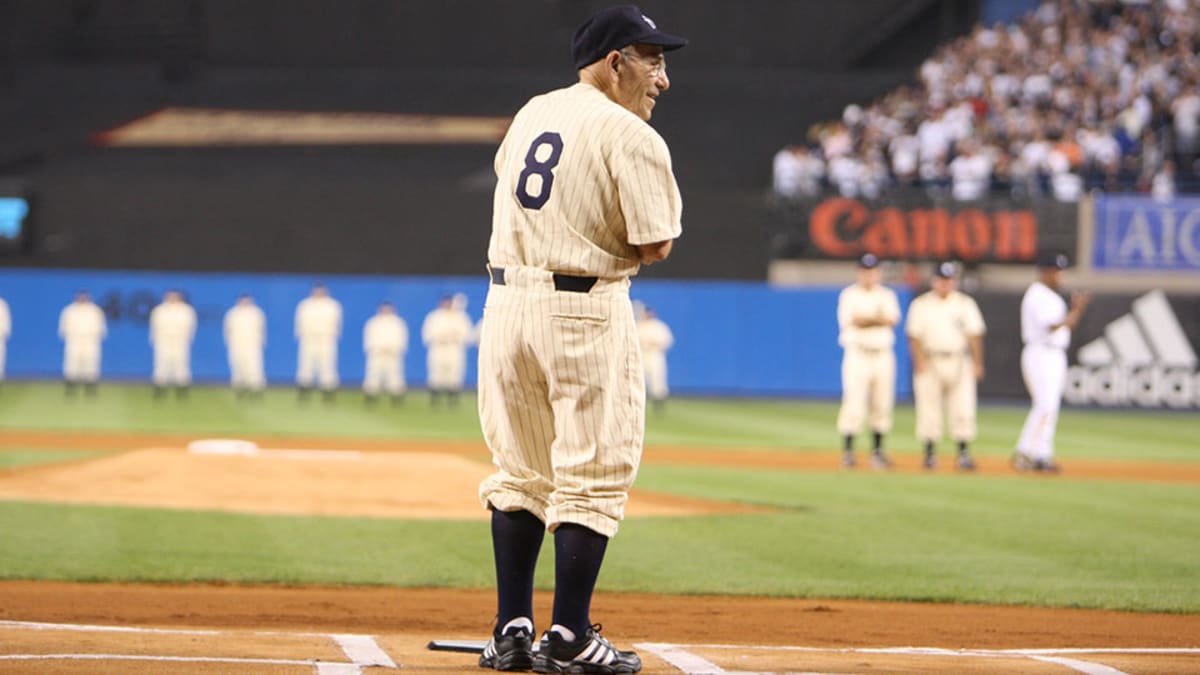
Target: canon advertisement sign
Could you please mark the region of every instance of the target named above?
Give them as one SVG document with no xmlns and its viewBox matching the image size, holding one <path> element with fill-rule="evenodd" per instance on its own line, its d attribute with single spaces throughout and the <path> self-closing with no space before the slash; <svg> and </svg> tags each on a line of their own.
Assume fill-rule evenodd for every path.
<svg viewBox="0 0 1200 675">
<path fill-rule="evenodd" d="M 1164 407 L 1181 409 L 1200 408 L 1200 373 L 1198 369 L 1197 347 L 1199 323 L 1196 297 L 1171 299 L 1159 289 L 1130 300 L 1123 300 L 1110 297 L 1098 298 L 1089 309 L 1088 318 L 1077 329 L 1073 342 L 1080 345 L 1071 359 L 1064 398 L 1067 403 L 1111 407 Z M 1125 311 L 1113 316 L 1113 309 L 1120 311 L 1122 303 Z"/>
</svg>

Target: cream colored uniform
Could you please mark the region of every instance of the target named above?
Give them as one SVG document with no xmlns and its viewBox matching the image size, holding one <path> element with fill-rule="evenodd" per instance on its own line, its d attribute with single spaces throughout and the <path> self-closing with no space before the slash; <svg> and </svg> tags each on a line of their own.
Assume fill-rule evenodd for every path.
<svg viewBox="0 0 1200 675">
<path fill-rule="evenodd" d="M 895 378 L 894 327 L 880 326 L 861 328 L 853 325 L 854 318 L 886 318 L 898 324 L 900 317 L 900 307 L 895 292 L 880 284 L 869 290 L 856 283 L 842 290 L 838 300 L 839 343 L 844 349 L 842 368 L 843 397 L 837 421 L 838 432 L 844 436 L 858 434 L 868 416 L 871 430 L 878 433 L 886 433 L 891 430 L 895 395 Z"/>
<path fill-rule="evenodd" d="M 59 336 L 64 342 L 64 363 L 63 370 L 65 381 L 93 383 L 99 379 L 101 359 L 101 344 L 107 333 L 105 314 L 97 305 L 89 302 L 72 302 L 61 311 L 59 322 Z"/>
<path fill-rule="evenodd" d="M 484 312 L 479 358 L 479 409 L 482 428 L 498 471 L 480 484 L 481 501 L 503 511 L 526 510 L 543 520 L 552 531 L 562 522 L 576 523 L 609 537 L 616 533 L 642 454 L 646 393 L 637 334 L 628 288 L 640 265 L 636 246 L 674 239 L 681 235 L 681 202 L 666 144 L 653 128 L 588 84 L 580 83 L 530 99 L 515 117 L 496 156 L 497 185 L 488 260 L 494 272 Z M 555 274 L 598 278 L 587 293 L 556 289 Z"/>
<path fill-rule="evenodd" d="M 4 379 L 6 360 L 6 348 L 7 342 L 11 333 L 11 316 L 8 304 L 0 297 L 0 379 Z"/>
<path fill-rule="evenodd" d="M 394 396 L 404 393 L 406 389 L 403 361 L 408 348 L 409 335 L 406 324 L 400 316 L 393 314 L 377 314 L 366 322 L 363 331 L 363 341 L 366 360 L 363 390 L 367 395 L 375 395 L 382 391 Z"/>
<path fill-rule="evenodd" d="M 467 314 L 463 311 L 452 307 L 440 307 L 427 314 L 422 326 L 422 340 L 427 349 L 427 384 L 430 390 L 461 392 L 465 375 L 466 363 L 466 351 L 474 332 L 474 326 Z"/>
<path fill-rule="evenodd" d="M 223 323 L 224 335 L 227 348 L 231 377 L 231 385 L 236 388 L 258 391 L 265 387 L 265 376 L 263 362 L 263 352 L 266 342 L 266 321 L 264 312 L 256 305 L 239 303 L 226 312 Z"/>
<path fill-rule="evenodd" d="M 337 365 L 337 349 L 342 327 L 342 308 L 340 303 L 331 297 L 307 297 L 298 304 L 295 314 L 295 334 L 298 341 L 298 366 L 296 380 L 300 387 L 311 387 L 316 381 L 322 389 L 331 390 L 339 384 Z"/>
<path fill-rule="evenodd" d="M 664 400 L 670 391 L 668 386 L 666 353 L 674 344 L 673 335 L 666 323 L 656 317 L 647 317 L 638 322 L 638 334 L 642 355 L 648 397 L 654 400 Z"/>
<path fill-rule="evenodd" d="M 191 345 L 195 334 L 197 319 L 196 311 L 184 301 L 173 301 L 160 303 L 150 312 L 150 341 L 153 347 L 154 357 L 152 381 L 157 386 L 173 385 L 178 386 L 187 386 L 191 382 L 190 359 Z"/>
<path fill-rule="evenodd" d="M 975 299 L 956 290 L 943 298 L 930 291 L 916 298 L 910 305 L 906 322 L 906 335 L 914 341 L 925 357 L 925 369 L 914 375 L 913 388 L 916 411 L 916 436 L 924 442 L 941 440 L 944 425 L 949 427 L 949 432 L 955 441 L 972 441 L 976 435 L 976 384 L 974 360 L 970 352 L 971 337 L 981 337 L 987 329 Z"/>
</svg>

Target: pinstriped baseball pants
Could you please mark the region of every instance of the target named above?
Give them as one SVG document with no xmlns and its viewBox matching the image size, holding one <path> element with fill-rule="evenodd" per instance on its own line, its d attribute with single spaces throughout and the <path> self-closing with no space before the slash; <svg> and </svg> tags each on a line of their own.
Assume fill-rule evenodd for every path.
<svg viewBox="0 0 1200 675">
<path fill-rule="evenodd" d="M 480 484 L 480 501 L 501 511 L 526 510 L 543 520 L 552 532 L 561 523 L 577 523 L 611 538 L 616 532 L 641 459 L 644 434 L 645 389 L 640 351 L 626 279 L 599 282 L 587 293 L 554 290 L 550 273 L 538 268 L 505 268 L 505 285 L 491 285 L 486 303 L 479 348 L 478 384 L 480 425 L 498 471 Z"/>
</svg>

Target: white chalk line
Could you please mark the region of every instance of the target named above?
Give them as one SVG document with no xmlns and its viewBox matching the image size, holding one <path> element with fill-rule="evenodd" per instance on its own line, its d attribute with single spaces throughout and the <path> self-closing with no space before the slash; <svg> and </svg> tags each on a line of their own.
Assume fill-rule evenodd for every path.
<svg viewBox="0 0 1200 675">
<path fill-rule="evenodd" d="M 1081 655 L 1123 654 L 1140 655 L 1200 655 L 1200 648 L 1126 648 L 994 649 L 953 649 L 918 647 L 881 648 L 830 648 L 787 646 L 727 645 L 683 645 L 663 643 L 638 643 L 635 647 L 653 654 L 669 664 L 686 673 L 740 675 L 765 675 L 746 671 L 728 671 L 690 650 L 711 650 L 764 651 L 808 653 L 884 654 L 941 657 L 1025 658 L 1057 664 L 1087 675 L 1126 675 L 1121 671 L 1109 666 L 1063 656 L 1068 654 Z"/>
<path fill-rule="evenodd" d="M 314 665 L 318 675 L 358 675 L 363 667 L 373 667 L 399 668 L 397 664 L 378 644 L 372 636 L 355 634 L 304 633 L 277 631 L 245 631 L 245 635 L 285 637 L 313 637 L 330 639 L 338 645 L 351 663 L 324 662 L 313 659 L 298 661 L 279 661 L 283 665 Z M 0 628 L 52 631 L 97 632 L 173 635 L 205 635 L 209 636 L 228 635 L 230 631 L 198 629 L 176 629 L 76 624 L 65 624 L 0 620 Z M 36 659 L 41 658 L 90 659 L 155 660 L 242 663 L 255 664 L 273 662 L 272 660 L 210 657 L 167 657 L 140 655 L 47 655 L 0 655 L 1 659 Z"/>
</svg>

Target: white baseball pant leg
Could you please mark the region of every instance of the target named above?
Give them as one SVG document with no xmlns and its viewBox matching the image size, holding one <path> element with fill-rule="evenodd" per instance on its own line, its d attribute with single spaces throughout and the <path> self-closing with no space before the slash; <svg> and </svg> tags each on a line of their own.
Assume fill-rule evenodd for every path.
<svg viewBox="0 0 1200 675">
<path fill-rule="evenodd" d="M 241 388 L 251 390 L 262 390 L 265 386 L 265 375 L 261 348 L 255 345 L 231 345 L 229 351 L 229 359 L 231 375 L 231 385 L 236 388 Z"/>
<path fill-rule="evenodd" d="M 627 280 L 601 281 L 588 294 L 554 290 L 549 272 L 530 268 L 505 268 L 506 286 L 492 285 L 486 304 L 479 353 L 479 409 L 482 429 L 498 471 L 480 484 L 480 501 L 502 511 L 527 510 L 544 521 L 552 532 L 561 523 L 577 523 L 608 537 L 616 534 L 640 461 L 644 436 L 645 394 L 643 370 Z"/>
<path fill-rule="evenodd" d="M 850 347 L 845 350 L 842 366 L 843 397 L 837 423 L 838 431 L 843 435 L 858 434 L 869 414 L 869 424 L 872 431 L 886 434 L 892 429 L 895 392 L 895 355 L 890 348 L 872 350 Z"/>
<path fill-rule="evenodd" d="M 6 340 L 0 340 L 0 381 L 4 378 L 5 374 L 6 356 Z"/>
<path fill-rule="evenodd" d="M 315 381 L 322 389 L 333 389 L 338 385 L 337 362 L 337 348 L 336 341 L 324 339 L 305 339 L 300 342 L 299 351 L 299 361 L 296 382 L 303 387 L 312 387 Z"/>
<path fill-rule="evenodd" d="M 99 379 L 101 355 L 99 344 L 70 340 L 65 343 L 63 377 L 69 382 L 95 382 Z"/>
<path fill-rule="evenodd" d="M 1047 461 L 1052 459 L 1054 452 L 1054 441 L 1058 416 L 1065 384 L 1067 368 L 1067 358 L 1064 350 L 1033 344 L 1029 344 L 1023 349 L 1021 359 L 1022 373 L 1031 398 L 1031 409 L 1024 424 L 1017 446 L 1018 451 L 1032 458 Z"/>
<path fill-rule="evenodd" d="M 666 399 L 669 393 L 667 374 L 667 365 L 665 353 L 659 352 L 644 353 L 642 356 L 644 365 L 647 393 L 650 398 L 656 400 Z"/>
<path fill-rule="evenodd" d="M 165 386 L 169 385 L 182 386 L 189 386 L 191 377 L 189 346 L 185 343 L 154 344 L 154 364 L 152 380 L 156 386 Z"/>
<path fill-rule="evenodd" d="M 394 396 L 403 393 L 405 389 L 399 356 L 394 353 L 377 352 L 368 354 L 363 385 L 364 392 L 370 395 L 375 395 L 382 391 Z"/>
</svg>

